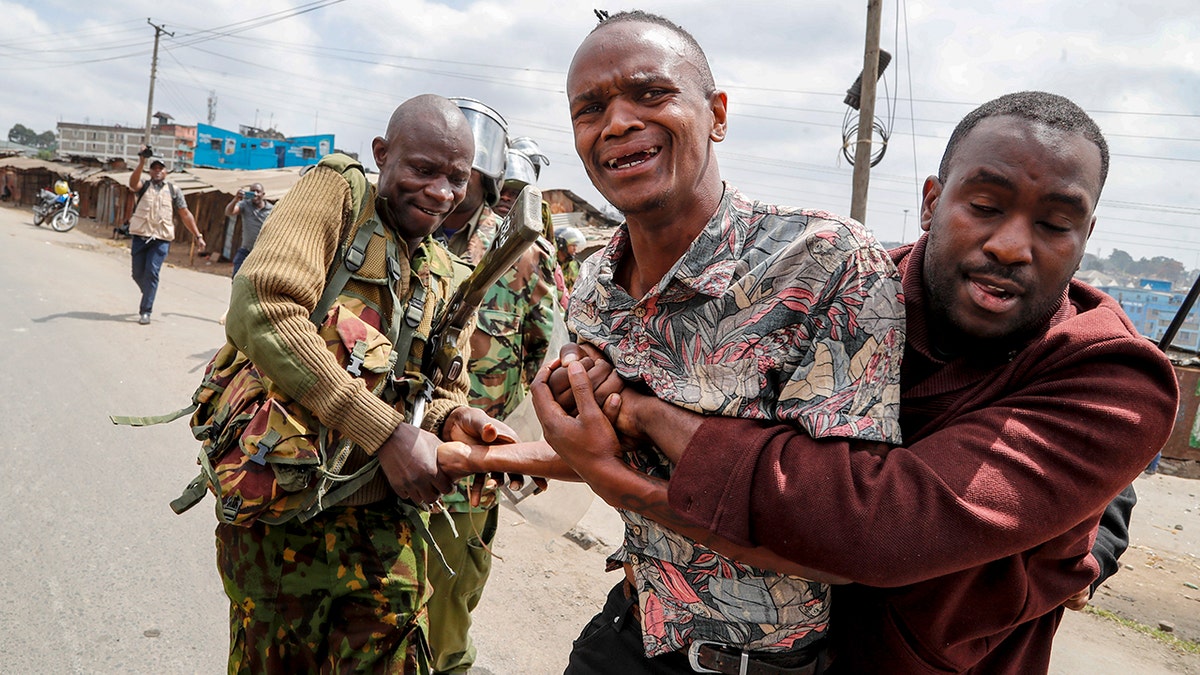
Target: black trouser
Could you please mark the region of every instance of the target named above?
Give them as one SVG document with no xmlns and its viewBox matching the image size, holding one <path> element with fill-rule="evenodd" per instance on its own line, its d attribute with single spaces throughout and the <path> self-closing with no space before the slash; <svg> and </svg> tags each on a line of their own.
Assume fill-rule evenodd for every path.
<svg viewBox="0 0 1200 675">
<path fill-rule="evenodd" d="M 694 672 L 689 665 L 686 656 L 678 651 L 651 658 L 645 656 L 640 625 L 636 616 L 636 595 L 626 593 L 626 585 L 623 579 L 609 593 L 602 611 L 590 620 L 574 643 L 564 675 L 610 675 L 615 672 L 624 675 L 648 675 L 689 674 Z"/>
<path fill-rule="evenodd" d="M 645 657 L 641 629 L 637 615 L 636 595 L 623 579 L 609 593 L 601 613 L 591 619 L 574 643 L 564 675 L 609 675 L 613 673 L 624 675 L 666 675 L 695 673 L 684 652 L 673 652 L 651 658 Z M 822 650 L 822 643 L 818 642 L 798 651 L 781 654 L 760 655 L 754 662 L 760 668 L 752 668 L 749 672 L 823 672 L 829 663 L 818 656 Z M 727 672 L 737 672 L 729 669 L 741 664 L 721 666 L 707 663 L 703 650 L 700 655 L 700 663 Z"/>
</svg>

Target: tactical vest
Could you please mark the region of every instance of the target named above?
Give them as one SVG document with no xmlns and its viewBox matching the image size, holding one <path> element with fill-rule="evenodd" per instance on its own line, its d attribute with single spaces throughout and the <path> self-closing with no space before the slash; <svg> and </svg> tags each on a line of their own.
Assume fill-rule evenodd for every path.
<svg viewBox="0 0 1200 675">
<path fill-rule="evenodd" d="M 198 459 L 202 471 L 171 506 L 178 514 L 192 507 L 210 490 L 217 498 L 217 520 L 233 525 L 278 524 L 298 517 L 302 521 L 351 496 L 377 477 L 379 463 L 275 387 L 242 352 L 229 342 L 212 358 L 190 407 L 173 414 L 150 418 L 113 417 L 113 423 L 139 425 L 162 423 L 192 412 L 192 433 L 203 444 Z M 421 367 L 426 342 L 435 319 L 459 281 L 471 271 L 441 247 L 425 243 L 414 257 L 414 272 L 406 280 L 395 234 L 383 225 L 375 209 L 375 191 L 366 181 L 361 165 L 342 154 L 323 158 L 321 164 L 339 171 L 350 183 L 355 224 L 327 273 L 325 290 L 310 317 L 335 360 L 369 389 L 411 420 L 410 401 L 426 386 Z M 409 291 L 402 300 L 396 291 L 401 286 Z"/>
<path fill-rule="evenodd" d="M 140 197 L 130 218 L 129 228 L 130 234 L 165 241 L 174 241 L 174 195 L 177 188 L 169 182 L 164 181 L 161 188 L 155 189 L 152 181 L 148 181 Z"/>
</svg>

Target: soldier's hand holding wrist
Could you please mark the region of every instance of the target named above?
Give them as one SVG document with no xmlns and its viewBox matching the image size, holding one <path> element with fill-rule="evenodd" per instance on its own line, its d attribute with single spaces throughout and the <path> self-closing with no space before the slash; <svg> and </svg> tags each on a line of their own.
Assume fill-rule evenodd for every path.
<svg viewBox="0 0 1200 675">
<path fill-rule="evenodd" d="M 453 480 L 439 469 L 437 448 L 441 443 L 436 436 L 402 422 L 377 451 L 381 467 L 392 488 L 399 497 L 418 503 L 434 503 L 441 495 L 453 490 Z"/>
</svg>

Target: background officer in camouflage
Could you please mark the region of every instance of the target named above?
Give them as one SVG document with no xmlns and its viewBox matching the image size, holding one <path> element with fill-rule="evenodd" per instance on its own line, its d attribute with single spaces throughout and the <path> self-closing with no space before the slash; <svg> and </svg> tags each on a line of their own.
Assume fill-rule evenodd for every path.
<svg viewBox="0 0 1200 675">
<path fill-rule="evenodd" d="M 478 326 L 471 340 L 471 356 L 467 368 L 471 382 L 470 404 L 503 421 L 524 398 L 529 384 L 545 357 L 554 323 L 556 298 L 553 283 L 555 260 L 553 246 L 541 237 L 487 293 L 478 313 Z M 497 485 L 493 478 L 476 477 L 458 482 L 455 493 L 444 496 L 443 501 L 455 524 L 457 538 L 442 518 L 433 519 L 430 530 L 455 574 L 452 578 L 442 568 L 430 567 L 430 579 L 435 591 L 429 602 L 430 638 L 436 673 L 467 673 L 477 654 L 469 634 L 472 612 L 480 600 L 491 569 L 491 550 L 498 524 Z M 488 201 L 492 191 L 486 176 L 476 169 L 465 202 L 471 202 L 474 189 L 480 202 L 468 238 L 450 237 L 452 251 L 475 263 L 474 251 L 485 251 L 491 245 L 497 225 L 522 187 L 537 180 L 537 168 L 526 154 L 509 149 L 504 189 L 494 191 L 497 199 Z M 472 480 L 486 480 L 478 506 L 471 506 L 468 495 Z M 508 199 L 501 202 L 501 192 L 509 191 Z M 492 204 L 504 213 L 492 212 Z"/>
<path fill-rule="evenodd" d="M 579 276 L 581 267 L 577 254 L 587 246 L 586 238 L 579 229 L 571 226 L 558 227 L 555 232 L 558 257 L 558 261 L 561 267 L 566 288 L 568 292 L 573 288 Z"/>
</svg>

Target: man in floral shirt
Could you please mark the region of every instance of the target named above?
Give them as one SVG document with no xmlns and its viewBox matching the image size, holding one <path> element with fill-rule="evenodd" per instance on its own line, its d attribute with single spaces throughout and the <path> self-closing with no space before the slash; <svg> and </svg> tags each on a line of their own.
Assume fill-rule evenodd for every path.
<svg viewBox="0 0 1200 675">
<path fill-rule="evenodd" d="M 889 443 L 898 441 L 899 366 L 905 340 L 902 295 L 897 274 L 886 253 L 860 224 L 831 214 L 755 202 L 722 181 L 713 149 L 726 133 L 726 95 L 716 89 L 704 53 L 687 32 L 663 18 L 634 11 L 604 19 L 577 51 L 566 83 L 577 150 L 596 188 L 627 217 L 605 250 L 585 262 L 570 305 L 568 324 L 579 340 L 600 350 L 620 378 L 682 408 L 705 414 L 793 422 L 814 437 L 842 437 Z M 812 580 L 820 575 L 771 558 L 760 549 L 745 550 L 674 521 L 665 502 L 665 483 L 672 466 L 654 447 L 573 413 L 574 396 L 591 395 L 591 382 L 578 383 L 590 359 L 571 358 L 565 368 L 539 373 L 532 392 L 548 441 L 572 469 L 621 512 L 626 524 L 624 545 L 609 561 L 624 568 L 626 579 L 611 591 L 604 610 L 584 629 L 572 652 L 567 673 L 666 672 L 812 672 L 828 626 L 828 585 Z M 602 461 L 632 464 L 639 472 L 624 471 L 619 482 L 595 468 L 597 444 L 613 449 Z M 612 377 L 596 388 L 605 413 L 615 420 L 619 399 L 603 396 Z M 562 382 L 574 370 L 573 393 Z M 589 372 L 603 381 L 603 363 Z"/>
</svg>

